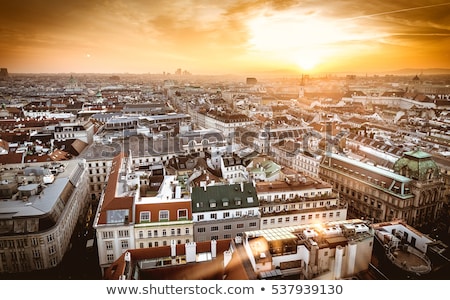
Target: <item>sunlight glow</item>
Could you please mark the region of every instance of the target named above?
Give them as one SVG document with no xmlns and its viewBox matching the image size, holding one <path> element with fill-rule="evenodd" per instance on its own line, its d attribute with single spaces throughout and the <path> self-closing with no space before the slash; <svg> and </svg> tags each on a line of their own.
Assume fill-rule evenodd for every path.
<svg viewBox="0 0 450 300">
<path fill-rule="evenodd" d="M 308 51 L 301 51 L 295 60 L 295 62 L 301 69 L 305 71 L 309 71 L 313 69 L 321 63 L 322 63 L 323 56 L 318 52 Z"/>
<path fill-rule="evenodd" d="M 310 71 L 321 66 L 334 57 L 338 56 L 342 49 L 343 44 L 352 44 L 356 41 L 362 41 L 375 38 L 381 33 L 374 33 L 367 30 L 364 33 L 356 24 L 349 22 L 339 22 L 329 20 L 312 15 L 302 15 L 298 12 L 287 12 L 274 15 L 260 15 L 248 21 L 250 36 L 249 43 L 252 50 L 256 53 L 262 53 L 266 56 L 295 65 L 306 71 Z"/>
</svg>

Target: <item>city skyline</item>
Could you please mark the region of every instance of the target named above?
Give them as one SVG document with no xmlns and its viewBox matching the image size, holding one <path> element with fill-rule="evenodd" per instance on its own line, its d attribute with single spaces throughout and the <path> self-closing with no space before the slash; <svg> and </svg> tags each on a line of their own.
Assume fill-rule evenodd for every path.
<svg viewBox="0 0 450 300">
<path fill-rule="evenodd" d="M 164 1 L 88 1 L 64 2 L 46 0 L 42 1 L 1 2 L 0 17 L 3 21 L 0 30 L 0 65 L 7 68 L 10 73 L 171 73 L 179 67 L 194 74 L 213 74 L 262 72 L 282 70 L 294 72 L 322 73 L 331 72 L 389 72 L 396 69 L 413 68 L 421 69 L 434 68 L 450 68 L 450 58 L 447 50 L 450 45 L 450 2 L 440 1 L 379 1 L 363 2 L 354 0 L 326 2 L 311 1 L 174 1 L 169 3 Z"/>
</svg>

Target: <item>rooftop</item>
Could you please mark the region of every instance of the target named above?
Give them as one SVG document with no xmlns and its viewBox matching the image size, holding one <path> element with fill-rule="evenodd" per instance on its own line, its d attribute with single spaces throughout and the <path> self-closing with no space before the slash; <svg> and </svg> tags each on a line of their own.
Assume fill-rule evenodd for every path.
<svg viewBox="0 0 450 300">
<path fill-rule="evenodd" d="M 242 183 L 238 184 L 222 184 L 200 187 L 193 187 L 191 196 L 193 213 L 208 211 L 214 211 L 224 209 L 237 209 L 242 208 L 257 207 L 259 203 L 256 193 L 256 190 L 252 183 Z"/>
<path fill-rule="evenodd" d="M 302 178 L 298 180 L 289 182 L 283 181 L 261 182 L 257 182 L 256 185 L 257 193 L 281 192 L 288 191 L 295 191 L 315 189 L 330 189 L 331 193 L 331 186 L 327 183 L 302 176 Z M 304 180 L 301 179 L 304 178 Z"/>
<path fill-rule="evenodd" d="M 10 165 L 2 165 L 0 179 L 0 195 L 2 199 L 0 202 L 0 219 L 9 220 L 19 218 L 43 218 L 48 216 L 60 199 L 69 198 L 72 191 L 78 183 L 76 177 L 79 160 L 67 161 L 69 162 L 51 164 L 47 163 L 35 163 L 23 165 L 12 164 Z"/>
<path fill-rule="evenodd" d="M 245 280 L 249 279 L 239 255 L 233 254 L 230 250 L 233 246 L 232 240 L 217 240 L 215 250 L 211 247 L 211 242 L 200 242 L 191 244 L 195 249 L 195 261 L 187 262 L 186 244 L 174 245 L 175 256 L 172 255 L 172 246 L 167 246 L 128 250 L 106 270 L 103 279 L 111 280 L 124 279 L 147 280 L 221 280 L 225 279 L 232 280 Z M 227 252 L 231 257 L 224 259 Z"/>
</svg>

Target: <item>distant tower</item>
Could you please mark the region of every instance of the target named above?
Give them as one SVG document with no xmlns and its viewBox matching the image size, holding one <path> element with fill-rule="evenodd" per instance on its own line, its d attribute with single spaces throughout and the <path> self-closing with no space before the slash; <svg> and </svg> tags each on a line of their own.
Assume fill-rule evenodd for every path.
<svg viewBox="0 0 450 300">
<path fill-rule="evenodd" d="M 411 83 L 411 87 L 410 91 L 412 92 L 416 92 L 416 91 L 421 84 L 421 80 L 418 75 L 416 75 L 412 78 Z"/>
<path fill-rule="evenodd" d="M 270 137 L 270 124 L 268 121 L 264 126 L 264 130 L 263 135 L 264 139 L 263 144 L 263 153 L 266 154 L 270 154 L 270 142 L 271 144 Z"/>
<path fill-rule="evenodd" d="M 69 79 L 68 85 L 68 89 L 69 88 L 73 89 L 78 87 L 78 84 L 76 80 L 73 76 L 72 74 Z"/>
<path fill-rule="evenodd" d="M 0 71 L 0 80 L 5 80 L 9 77 L 8 73 L 7 68 L 1 68 Z"/>
<path fill-rule="evenodd" d="M 298 98 L 300 98 L 300 99 L 304 97 L 305 87 L 303 74 L 302 73 L 301 82 L 299 88 L 299 93 Z"/>
</svg>

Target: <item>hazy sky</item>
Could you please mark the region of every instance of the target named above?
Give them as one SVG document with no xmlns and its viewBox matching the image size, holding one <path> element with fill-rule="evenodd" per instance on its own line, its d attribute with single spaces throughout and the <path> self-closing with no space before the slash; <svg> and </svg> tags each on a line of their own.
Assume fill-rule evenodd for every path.
<svg viewBox="0 0 450 300">
<path fill-rule="evenodd" d="M 75 0 L 71 1 L 51 0 L 0 0 L 0 67 L 6 67 L 10 73 L 35 72 L 160 73 L 164 71 L 172 73 L 178 68 L 197 74 L 212 74 L 239 73 L 288 69 L 311 73 L 340 71 L 351 72 L 386 72 L 402 68 L 450 68 L 450 2 L 439 0 L 424 1 L 414 0 L 322 0 L 284 1 L 250 0 L 222 1 L 171 0 Z"/>
</svg>

